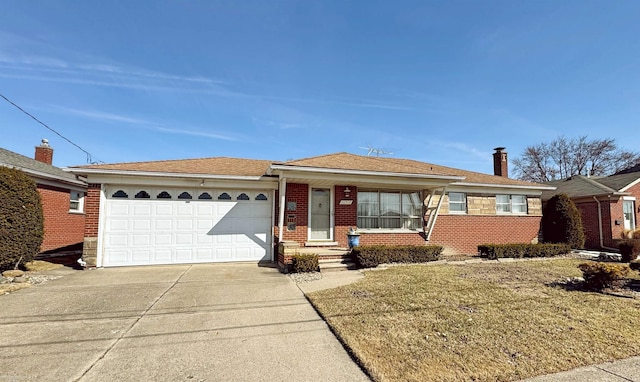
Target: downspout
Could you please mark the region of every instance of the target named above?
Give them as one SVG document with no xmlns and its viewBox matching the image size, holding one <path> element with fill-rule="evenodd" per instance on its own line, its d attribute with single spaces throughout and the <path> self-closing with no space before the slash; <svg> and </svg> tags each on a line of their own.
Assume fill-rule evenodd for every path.
<svg viewBox="0 0 640 382">
<path fill-rule="evenodd" d="M 279 194 L 280 198 L 279 211 L 279 218 L 278 222 L 279 236 L 279 242 L 283 242 L 284 222 L 285 209 L 286 197 L 286 178 L 282 177 L 279 181 Z"/>
<path fill-rule="evenodd" d="M 619 250 L 614 248 L 604 246 L 603 231 L 602 215 L 601 204 L 599 200 L 598 200 L 596 196 L 593 196 L 593 198 L 596 202 L 598 206 L 598 219 L 599 233 L 600 247 L 604 249 L 615 251 Z"/>
</svg>

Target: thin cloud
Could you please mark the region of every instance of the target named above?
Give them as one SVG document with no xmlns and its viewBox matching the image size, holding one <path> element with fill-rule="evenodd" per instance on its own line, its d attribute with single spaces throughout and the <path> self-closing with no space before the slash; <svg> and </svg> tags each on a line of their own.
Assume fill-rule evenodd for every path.
<svg viewBox="0 0 640 382">
<path fill-rule="evenodd" d="M 222 140 L 229 141 L 238 141 L 238 139 L 234 137 L 222 134 L 209 132 L 188 130 L 169 128 L 158 126 L 152 126 L 148 128 L 153 130 L 172 134 L 176 134 L 194 136 L 203 137 Z"/>
<path fill-rule="evenodd" d="M 103 112 L 97 111 L 91 111 L 75 109 L 63 107 L 57 107 L 57 109 L 65 113 L 97 120 L 111 122 L 117 122 L 133 124 L 151 124 L 151 122 L 145 120 L 139 119 L 117 114 Z"/>
</svg>

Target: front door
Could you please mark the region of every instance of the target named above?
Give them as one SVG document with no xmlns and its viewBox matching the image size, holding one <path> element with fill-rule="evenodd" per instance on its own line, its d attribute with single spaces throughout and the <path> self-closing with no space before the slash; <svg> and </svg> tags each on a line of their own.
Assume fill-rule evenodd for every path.
<svg viewBox="0 0 640 382">
<path fill-rule="evenodd" d="M 634 201 L 630 200 L 623 201 L 624 230 L 635 230 L 635 215 L 634 213 L 635 209 L 634 205 Z"/>
<path fill-rule="evenodd" d="M 331 220 L 330 216 L 331 208 L 330 204 L 331 200 L 331 194 L 330 189 L 316 188 L 312 188 L 311 196 L 310 233 L 309 240 L 331 240 Z"/>
</svg>

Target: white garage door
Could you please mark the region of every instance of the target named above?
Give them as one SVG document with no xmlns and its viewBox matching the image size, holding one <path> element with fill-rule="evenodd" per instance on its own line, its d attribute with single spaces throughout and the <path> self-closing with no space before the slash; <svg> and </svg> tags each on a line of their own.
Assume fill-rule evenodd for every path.
<svg viewBox="0 0 640 382">
<path fill-rule="evenodd" d="M 272 211 L 269 191 L 239 190 L 186 189 L 138 187 L 115 187 L 106 188 L 106 216 L 104 232 L 103 266 L 111 266 L 245 261 L 270 260 L 269 249 L 271 243 Z"/>
</svg>

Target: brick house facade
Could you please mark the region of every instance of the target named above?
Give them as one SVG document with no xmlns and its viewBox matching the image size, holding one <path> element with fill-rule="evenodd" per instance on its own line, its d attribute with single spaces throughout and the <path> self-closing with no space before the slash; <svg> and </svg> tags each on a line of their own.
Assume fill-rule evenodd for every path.
<svg viewBox="0 0 640 382">
<path fill-rule="evenodd" d="M 637 202 L 640 198 L 640 171 L 624 171 L 607 177 L 589 177 L 578 175 L 562 180 L 546 183 L 557 188 L 553 191 L 545 191 L 542 196 L 544 201 L 548 200 L 554 195 L 562 193 L 567 194 L 572 200 L 580 212 L 585 236 L 585 247 L 591 249 L 600 249 L 617 250 L 617 245 L 616 241 L 621 238 L 623 231 L 628 230 L 633 230 L 637 229 L 638 207 Z"/>
<path fill-rule="evenodd" d="M 44 237 L 40 252 L 55 252 L 59 250 L 79 249 L 83 242 L 85 226 L 85 217 L 83 209 L 84 195 L 86 188 L 86 184 L 74 175 L 52 165 L 53 150 L 44 139 L 42 145 L 36 147 L 34 159 L 0 148 L 0 165 L 19 169 L 31 177 L 36 183 L 37 189 L 41 197 L 44 219 Z"/>
<path fill-rule="evenodd" d="M 194 262 L 242 261 L 249 258 L 273 261 L 282 266 L 289 262 L 291 253 L 278 253 L 278 243 L 298 248 L 346 248 L 348 231 L 357 227 L 361 244 L 443 245 L 447 254 L 475 254 L 480 243 L 528 243 L 537 241 L 541 215 L 541 193 L 553 187 L 511 179 L 506 176 L 506 154 L 501 147 L 493 156 L 499 174 L 489 175 L 404 159 L 370 157 L 341 153 L 284 162 L 261 161 L 235 158 L 219 158 L 81 166 L 72 169 L 87 178 L 88 188 L 85 202 L 84 259 L 89 265 L 106 266 Z M 266 210 L 258 202 L 268 200 L 270 206 L 266 225 L 260 222 Z M 237 242 L 239 246 L 229 249 L 225 243 Z M 181 232 L 181 227 L 195 227 L 190 232 Z M 202 215 L 206 209 L 214 215 Z"/>
</svg>

